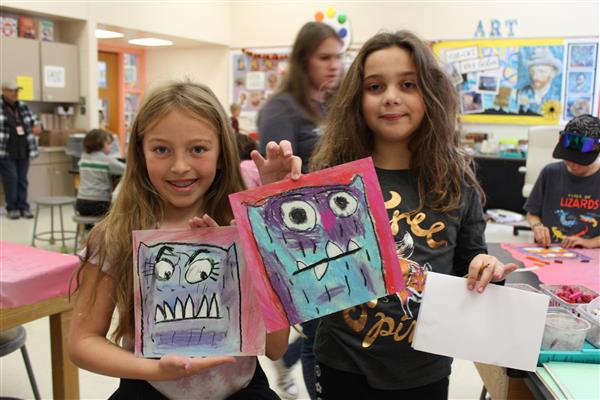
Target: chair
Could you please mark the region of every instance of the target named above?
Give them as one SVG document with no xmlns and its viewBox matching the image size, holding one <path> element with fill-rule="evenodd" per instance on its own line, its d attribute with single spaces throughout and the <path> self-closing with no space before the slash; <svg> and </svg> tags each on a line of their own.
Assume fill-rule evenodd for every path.
<svg viewBox="0 0 600 400">
<path fill-rule="evenodd" d="M 555 146 L 558 141 L 559 133 L 563 128 L 559 126 L 531 126 L 528 131 L 528 149 L 525 167 L 523 173 L 525 173 L 525 181 L 522 190 L 523 197 L 528 198 L 542 169 L 548 164 L 555 161 L 552 157 L 552 153 Z M 513 234 L 516 236 L 520 230 L 530 230 L 529 225 L 515 225 L 513 228 Z"/>
<path fill-rule="evenodd" d="M 52 245 L 56 242 L 55 234 L 60 233 L 62 244 L 61 252 L 66 253 L 67 251 L 66 240 L 72 239 L 72 236 L 65 236 L 65 234 L 75 234 L 75 231 L 65 231 L 64 227 L 62 207 L 66 205 L 74 206 L 75 198 L 67 196 L 51 196 L 47 197 L 41 197 L 34 201 L 36 208 L 31 246 L 35 247 L 35 240 L 47 241 Z M 42 207 L 49 207 L 51 214 L 51 223 L 49 231 L 39 232 L 37 231 L 39 218 L 39 212 Z M 54 228 L 54 210 L 58 206 L 60 218 L 60 230 Z"/>
<path fill-rule="evenodd" d="M 0 332 L 0 357 L 7 355 L 18 349 L 21 350 L 22 355 L 33 392 L 35 400 L 39 400 L 41 398 L 35 379 L 25 344 L 26 338 L 26 332 L 22 325 L 14 328 Z"/>
<path fill-rule="evenodd" d="M 85 225 L 93 225 L 100 221 L 105 216 L 83 216 L 78 214 L 74 214 L 72 219 L 76 224 L 77 226 L 75 234 L 75 238 L 74 249 L 73 254 L 77 254 L 78 244 L 80 237 L 85 231 Z M 83 226 L 83 229 L 80 228 Z"/>
</svg>

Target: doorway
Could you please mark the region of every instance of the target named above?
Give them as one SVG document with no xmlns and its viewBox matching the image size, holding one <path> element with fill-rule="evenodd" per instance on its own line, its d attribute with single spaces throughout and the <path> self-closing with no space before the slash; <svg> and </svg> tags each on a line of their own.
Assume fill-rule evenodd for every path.
<svg viewBox="0 0 600 400">
<path fill-rule="evenodd" d="M 99 73 L 98 86 L 99 108 L 99 127 L 115 133 L 119 133 L 119 120 L 118 113 L 119 107 L 118 84 L 118 68 L 119 64 L 118 60 L 119 54 L 100 51 L 98 54 L 98 63 Z"/>
</svg>

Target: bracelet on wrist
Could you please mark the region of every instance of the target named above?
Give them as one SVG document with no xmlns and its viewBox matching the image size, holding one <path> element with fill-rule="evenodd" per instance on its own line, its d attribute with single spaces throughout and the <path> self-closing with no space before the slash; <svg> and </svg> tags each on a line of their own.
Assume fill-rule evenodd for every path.
<svg viewBox="0 0 600 400">
<path fill-rule="evenodd" d="M 531 228 L 534 229 L 539 226 L 543 226 L 543 223 L 541 222 L 538 222 L 531 224 Z"/>
</svg>

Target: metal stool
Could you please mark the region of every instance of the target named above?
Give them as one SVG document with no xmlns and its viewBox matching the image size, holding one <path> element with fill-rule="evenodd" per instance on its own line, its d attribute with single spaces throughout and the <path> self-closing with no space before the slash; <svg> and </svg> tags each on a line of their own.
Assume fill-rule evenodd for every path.
<svg viewBox="0 0 600 400">
<path fill-rule="evenodd" d="M 22 355 L 33 392 L 35 400 L 39 400 L 41 398 L 39 392 L 28 355 L 25 345 L 26 336 L 26 332 L 22 325 L 5 331 L 0 332 L 0 357 L 7 355 L 18 349 L 21 350 Z"/>
<path fill-rule="evenodd" d="M 75 236 L 74 254 L 77 254 L 77 245 L 79 240 L 79 236 L 85 231 L 85 225 L 93 225 L 98 222 L 104 218 L 104 216 L 83 216 L 78 214 L 74 214 L 72 219 L 77 225 Z M 80 229 L 83 224 L 84 228 Z"/>
<path fill-rule="evenodd" d="M 62 206 L 69 205 L 73 206 L 75 202 L 75 198 L 66 196 L 51 196 L 49 197 L 42 197 L 35 200 L 37 206 L 35 215 L 32 241 L 31 245 L 35 248 L 35 240 L 48 241 L 52 246 L 56 240 L 54 234 L 60 232 L 62 243 L 61 252 L 66 253 L 67 251 L 66 240 L 72 239 L 72 236 L 65 237 L 65 233 L 71 234 L 75 235 L 75 231 L 64 231 Z M 50 231 L 38 232 L 37 231 L 39 212 L 41 207 L 50 207 L 51 217 L 51 224 Z M 60 231 L 54 229 L 54 208 L 58 206 L 60 218 Z M 49 236 L 49 239 L 44 237 Z"/>
</svg>

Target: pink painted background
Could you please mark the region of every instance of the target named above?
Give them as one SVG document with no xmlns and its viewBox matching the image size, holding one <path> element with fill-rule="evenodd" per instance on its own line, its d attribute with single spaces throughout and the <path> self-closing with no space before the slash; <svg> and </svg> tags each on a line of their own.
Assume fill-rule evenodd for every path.
<svg viewBox="0 0 600 400">
<path fill-rule="evenodd" d="M 236 227 L 227 227 L 169 230 L 146 230 L 133 232 L 133 255 L 134 263 L 133 267 L 134 277 L 135 342 L 135 355 L 141 354 L 141 296 L 138 277 L 137 250 L 140 242 L 150 245 L 165 242 L 172 242 L 210 244 L 227 248 L 237 241 L 240 282 L 242 297 L 242 328 L 243 342 L 242 355 L 262 355 L 265 351 L 265 329 L 251 277 L 246 266 Z"/>
<path fill-rule="evenodd" d="M 383 198 L 372 160 L 370 157 L 305 175 L 296 181 L 288 180 L 274 183 L 257 188 L 229 195 L 230 202 L 234 213 L 241 240 L 246 262 L 251 271 L 266 327 L 268 332 L 276 331 L 284 328 L 289 325 L 282 306 L 276 294 L 271 287 L 265 268 L 254 239 L 246 208 L 245 203 L 258 203 L 268 197 L 306 186 L 313 186 L 341 184 L 350 184 L 356 175 L 361 175 L 365 186 L 366 195 L 374 221 L 385 272 L 385 282 L 388 293 L 398 292 L 405 288 L 405 282 L 395 250 L 395 243 L 391 232 Z"/>
</svg>

